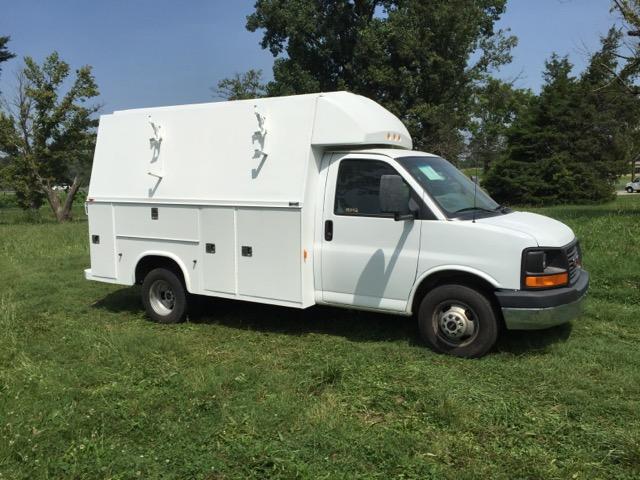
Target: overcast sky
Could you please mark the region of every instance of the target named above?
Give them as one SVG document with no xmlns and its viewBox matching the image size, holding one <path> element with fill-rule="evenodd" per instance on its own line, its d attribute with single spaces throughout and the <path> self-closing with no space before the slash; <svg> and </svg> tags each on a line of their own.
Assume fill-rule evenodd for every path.
<svg viewBox="0 0 640 480">
<path fill-rule="evenodd" d="M 40 61 L 54 49 L 74 67 L 91 63 L 101 92 L 100 102 L 104 104 L 103 113 L 128 108 L 211 101 L 212 97 L 211 87 L 220 79 L 253 68 L 262 68 L 268 78 L 271 74 L 272 56 L 259 47 L 260 34 L 245 31 L 245 18 L 252 10 L 254 0 L 135 0 L 88 1 L 84 0 L 28 0 L 12 1 L 2 0 L 0 23 L 0 35 L 11 35 L 10 49 L 20 57 L 30 55 Z M 500 21 L 499 28 L 509 28 L 519 39 L 512 64 L 504 67 L 498 75 L 507 79 L 517 79 L 516 86 L 539 89 L 545 60 L 553 52 L 569 55 L 578 72 L 583 69 L 588 52 L 598 49 L 599 39 L 618 19 L 609 12 L 609 0 L 509 0 L 507 12 Z M 9 94 L 14 85 L 14 73 L 22 62 L 17 58 L 4 64 L 0 80 L 0 91 Z"/>
</svg>

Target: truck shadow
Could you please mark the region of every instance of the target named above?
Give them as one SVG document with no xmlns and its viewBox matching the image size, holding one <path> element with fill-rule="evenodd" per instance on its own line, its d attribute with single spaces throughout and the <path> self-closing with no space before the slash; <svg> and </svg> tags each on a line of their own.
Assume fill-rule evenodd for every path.
<svg viewBox="0 0 640 480">
<path fill-rule="evenodd" d="M 236 329 L 290 335 L 318 334 L 343 337 L 351 341 L 366 342 L 403 341 L 413 346 L 422 346 L 415 318 L 322 306 L 316 306 L 303 310 L 262 304 L 208 297 L 194 297 L 188 321 L 197 324 L 215 324 Z M 567 341 L 571 332 L 571 324 L 566 324 L 554 328 L 538 331 L 504 331 L 500 337 L 494 351 L 519 355 L 530 353 L 542 354 L 553 344 Z M 115 313 L 143 314 L 139 287 L 120 289 L 107 295 L 93 304 L 94 308 L 102 309 Z"/>
<path fill-rule="evenodd" d="M 571 323 L 565 324 L 543 330 L 517 331 L 503 330 L 493 351 L 519 355 L 536 353 L 537 354 L 544 353 L 553 344 L 566 342 L 569 338 L 572 331 L 572 327 Z"/>
<path fill-rule="evenodd" d="M 192 297 L 188 322 L 199 324 L 216 324 L 238 329 L 291 335 L 322 334 L 341 336 L 354 341 L 373 341 L 406 340 L 411 344 L 420 343 L 417 327 L 412 318 L 322 306 L 315 306 L 304 310 L 249 302 L 207 297 Z M 94 303 L 92 307 L 115 313 L 143 314 L 143 308 L 139 287 L 130 287 L 114 291 Z"/>
</svg>

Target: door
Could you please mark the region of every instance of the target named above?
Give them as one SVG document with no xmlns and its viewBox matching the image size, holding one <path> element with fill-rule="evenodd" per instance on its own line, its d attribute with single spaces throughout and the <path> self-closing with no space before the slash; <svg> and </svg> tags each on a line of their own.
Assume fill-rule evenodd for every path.
<svg viewBox="0 0 640 480">
<path fill-rule="evenodd" d="M 238 293 L 241 295 L 298 304 L 301 300 L 301 263 L 302 255 L 300 229 L 300 210 L 281 208 L 239 208 L 237 222 L 238 241 L 236 254 L 238 259 Z"/>
<path fill-rule="evenodd" d="M 388 162 L 381 158 L 366 158 L 349 155 L 333 155 L 328 171 L 323 210 L 322 279 L 323 300 L 327 302 L 404 312 L 416 275 L 419 251 L 421 222 L 417 220 L 395 221 L 392 215 L 381 213 L 379 199 L 380 179 L 382 175 L 399 175 L 398 171 Z"/>
<path fill-rule="evenodd" d="M 236 265 L 235 212 L 233 207 L 203 207 L 200 213 L 201 237 L 201 244 L 203 259 L 203 274 L 202 285 L 205 290 L 230 294 L 236 294 Z"/>
<path fill-rule="evenodd" d="M 116 260 L 114 230 L 113 208 L 111 204 L 105 203 L 90 203 L 88 206 L 88 213 L 90 240 L 90 250 L 91 270 L 92 276 L 116 279 Z"/>
</svg>

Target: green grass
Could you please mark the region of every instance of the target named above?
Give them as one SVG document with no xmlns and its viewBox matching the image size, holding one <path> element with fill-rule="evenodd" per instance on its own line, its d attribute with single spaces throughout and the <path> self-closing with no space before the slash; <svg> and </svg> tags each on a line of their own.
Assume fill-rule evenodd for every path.
<svg viewBox="0 0 640 480">
<path fill-rule="evenodd" d="M 421 346 L 411 319 L 323 308 L 301 311 L 220 300 L 206 301 L 192 322 L 170 326 L 155 325 L 144 318 L 137 290 L 84 281 L 82 271 L 88 264 L 87 224 L 81 218 L 67 225 L 18 223 L 15 212 L 0 219 L 0 479 L 67 478 L 417 478 L 459 479 L 474 478 L 638 478 L 640 474 L 640 312 L 638 219 L 640 215 L 640 198 L 622 197 L 607 205 L 553 208 L 540 210 L 569 224 L 580 236 L 593 283 L 584 316 L 572 324 L 542 332 L 510 333 L 502 338 L 495 352 L 480 360 L 463 360 L 435 354 Z"/>
<path fill-rule="evenodd" d="M 462 172 L 470 178 L 477 176 L 482 181 L 484 174 L 482 167 L 483 166 L 479 166 L 477 169 L 474 167 L 469 167 L 460 169 Z"/>
</svg>

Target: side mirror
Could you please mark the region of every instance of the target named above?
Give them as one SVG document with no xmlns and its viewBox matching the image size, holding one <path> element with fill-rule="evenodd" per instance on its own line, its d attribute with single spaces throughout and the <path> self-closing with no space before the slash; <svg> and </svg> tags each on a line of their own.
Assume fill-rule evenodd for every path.
<svg viewBox="0 0 640 480">
<path fill-rule="evenodd" d="M 402 220 L 415 219 L 414 215 L 409 212 L 410 189 L 400 175 L 381 175 L 379 195 L 380 201 L 380 208 L 382 213 L 392 213 L 396 221 Z"/>
</svg>

